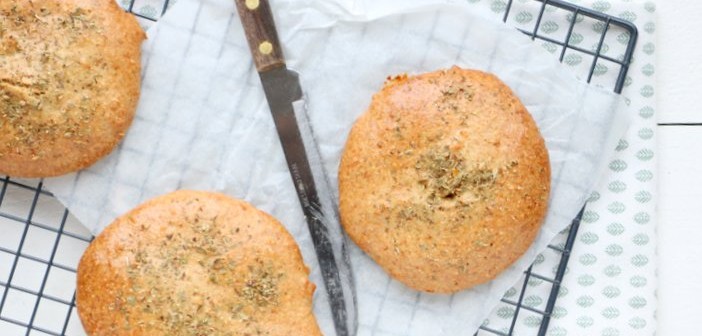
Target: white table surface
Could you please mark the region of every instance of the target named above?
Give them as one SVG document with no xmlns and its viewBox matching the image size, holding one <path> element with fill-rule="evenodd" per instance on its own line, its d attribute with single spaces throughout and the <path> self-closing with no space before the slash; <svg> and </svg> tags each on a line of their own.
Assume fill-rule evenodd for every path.
<svg viewBox="0 0 702 336">
<path fill-rule="evenodd" d="M 702 2 L 694 0 L 657 0 L 658 16 L 657 66 L 658 114 L 659 208 L 658 233 L 659 268 L 658 309 L 659 324 L 658 335 L 698 335 L 700 304 L 702 300 L 702 230 L 702 158 L 702 109 L 695 99 L 702 96 L 702 39 L 699 35 L 702 29 L 698 23 L 702 8 Z"/>
</svg>

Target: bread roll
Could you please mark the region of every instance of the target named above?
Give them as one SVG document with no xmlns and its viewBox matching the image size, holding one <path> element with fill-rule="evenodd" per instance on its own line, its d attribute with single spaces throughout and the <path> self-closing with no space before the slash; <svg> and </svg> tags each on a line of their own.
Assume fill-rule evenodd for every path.
<svg viewBox="0 0 702 336">
<path fill-rule="evenodd" d="M 140 45 L 146 36 L 133 16 L 125 12 L 112 0 L 34 0 L 10 1 L 0 1 L 0 173 L 20 177 L 44 177 L 60 175 L 87 167 L 109 153 L 123 137 L 133 118 L 139 96 L 140 84 Z"/>
<path fill-rule="evenodd" d="M 80 318 L 88 335 L 147 335 L 151 336 L 232 335 L 321 335 L 312 311 L 312 297 L 315 286 L 308 280 L 309 270 L 304 264 L 299 249 L 291 236 L 277 220 L 247 203 L 220 194 L 190 191 L 178 191 L 149 201 L 121 217 L 111 224 L 93 241 L 85 252 L 78 267 L 76 300 Z"/>
<path fill-rule="evenodd" d="M 410 287 L 427 292 L 452 293 L 492 280 L 524 253 L 534 240 L 546 213 L 550 187 L 550 165 L 544 141 L 532 117 L 508 87 L 495 76 L 484 72 L 454 68 L 413 76 L 404 75 L 389 79 L 381 90 L 373 97 L 371 105 L 353 126 L 344 149 L 339 172 L 340 210 L 343 226 L 353 241 L 393 277 Z"/>
</svg>

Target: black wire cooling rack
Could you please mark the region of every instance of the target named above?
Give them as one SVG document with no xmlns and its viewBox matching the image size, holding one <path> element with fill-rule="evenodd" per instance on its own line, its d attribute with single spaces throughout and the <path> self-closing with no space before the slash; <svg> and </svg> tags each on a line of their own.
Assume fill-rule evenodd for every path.
<svg viewBox="0 0 702 336">
<path fill-rule="evenodd" d="M 90 234 L 43 186 L 42 180 L 24 180 L 5 177 L 0 180 L 0 296 L 0 335 L 84 335 L 75 307 L 75 290 L 76 268 L 82 253 L 92 239 Z M 593 62 L 583 71 L 588 83 L 592 80 L 600 62 L 605 61 L 618 67 L 616 81 L 608 86 L 620 94 L 626 82 L 626 76 L 637 37 L 636 27 L 627 21 L 557 0 L 509 1 L 493 1 L 493 11 L 502 13 L 506 22 L 517 6 L 529 5 L 534 9 L 534 2 L 539 3 L 532 29 L 519 27 L 526 35 L 560 49 L 559 60 L 563 61 L 567 53 L 575 52 L 590 57 Z M 520 311 L 527 311 L 540 317 L 538 336 L 546 334 L 579 227 L 582 210 L 565 232 L 548 248 L 559 255 L 557 264 L 553 265 L 554 274 L 547 276 L 534 272 L 531 266 L 526 272 L 517 299 L 503 298 L 502 302 L 513 307 L 514 313 L 507 326 L 496 328 L 491 325 L 483 325 L 478 334 L 513 336 Z M 122 7 L 139 18 L 144 26 L 157 21 L 173 1 L 165 0 L 119 0 Z M 535 279 L 552 284 L 545 308 L 539 309 L 523 303 L 528 283 Z M 600 26 L 600 40 L 590 48 L 580 47 L 571 42 L 577 26 L 584 24 L 582 18 Z M 564 16 L 569 24 L 567 34 L 559 38 L 543 33 L 543 24 L 548 18 L 555 15 Z M 609 35 L 629 34 L 625 49 L 620 56 L 607 55 L 603 50 Z"/>
</svg>

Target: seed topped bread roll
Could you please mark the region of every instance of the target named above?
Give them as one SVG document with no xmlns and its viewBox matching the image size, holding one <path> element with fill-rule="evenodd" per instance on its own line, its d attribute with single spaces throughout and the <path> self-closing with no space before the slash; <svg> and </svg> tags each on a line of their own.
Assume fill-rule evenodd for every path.
<svg viewBox="0 0 702 336">
<path fill-rule="evenodd" d="M 483 72 L 454 68 L 415 76 L 400 76 L 388 80 L 382 90 L 375 95 L 369 108 L 357 121 L 350 132 L 342 158 L 339 172 L 340 208 L 342 223 L 352 240 L 394 278 L 417 290 L 448 293 L 466 289 L 493 279 L 524 253 L 535 237 L 545 216 L 550 188 L 550 169 L 547 150 L 533 119 L 511 90 L 495 76 Z"/>
<path fill-rule="evenodd" d="M 88 335 L 147 335 L 151 336 L 232 335 L 321 335 L 312 311 L 312 295 L 315 287 L 308 279 L 309 272 L 294 240 L 276 219 L 246 203 L 220 194 L 190 191 L 178 191 L 149 201 L 116 220 L 93 241 L 85 252 L 78 267 L 76 300 L 80 318 Z"/>
<path fill-rule="evenodd" d="M 43 177 L 59 175 L 85 168 L 109 153 L 123 137 L 133 118 L 139 95 L 140 77 L 140 45 L 146 36 L 133 16 L 125 12 L 112 0 L 21 0 L 23 1 L 0 1 L 0 174 L 24 177 Z"/>
</svg>

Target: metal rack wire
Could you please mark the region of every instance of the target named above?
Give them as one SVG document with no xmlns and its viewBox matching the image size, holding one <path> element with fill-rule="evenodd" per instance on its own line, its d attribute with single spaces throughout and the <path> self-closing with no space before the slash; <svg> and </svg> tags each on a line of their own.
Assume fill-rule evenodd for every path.
<svg viewBox="0 0 702 336">
<path fill-rule="evenodd" d="M 75 307 L 75 278 L 78 259 L 93 238 L 68 211 L 54 199 L 51 193 L 43 189 L 42 180 L 22 180 L 5 177 L 0 180 L 0 294 L 0 329 L 3 335 L 84 335 Z M 599 63 L 604 60 L 619 67 L 616 82 L 611 86 L 615 92 L 622 93 L 637 36 L 636 27 L 629 22 L 557 0 L 534 0 L 529 2 L 533 7 L 533 2 L 540 3 L 533 29 L 519 28 L 526 34 L 537 40 L 561 47 L 559 58 L 562 62 L 568 52 L 576 52 L 592 57 L 592 62 L 586 70 L 586 78 L 589 83 Z M 554 243 L 548 247 L 560 256 L 551 276 L 539 274 L 530 267 L 526 272 L 516 300 L 506 297 L 502 299 L 503 303 L 514 307 L 514 314 L 508 325 L 498 330 L 492 325 L 483 325 L 478 334 L 499 335 L 503 336 L 514 335 L 515 326 L 521 310 L 540 316 L 538 335 L 545 335 L 558 297 L 560 286 L 566 272 L 570 252 L 574 244 L 582 215 L 582 210 L 561 237 L 562 241 Z M 119 0 L 120 4 L 129 12 L 134 14 L 145 25 L 155 22 L 168 8 L 172 1 L 166 0 Z M 583 48 L 570 43 L 575 28 L 579 23 L 580 16 L 603 24 L 599 41 L 593 49 Z M 552 284 L 545 308 L 538 309 L 523 303 L 528 282 L 536 279 Z M 540 33 L 545 18 L 556 13 L 568 15 L 570 24 L 567 34 L 560 39 Z M 625 52 L 619 57 L 603 54 L 603 47 L 608 36 L 613 31 L 629 34 Z M 505 2 L 495 1 L 502 6 L 503 20 L 507 21 L 516 6 L 512 0 Z"/>
</svg>

